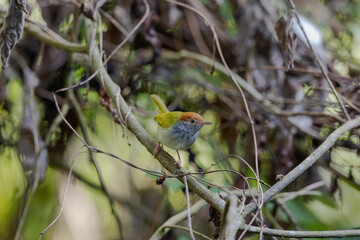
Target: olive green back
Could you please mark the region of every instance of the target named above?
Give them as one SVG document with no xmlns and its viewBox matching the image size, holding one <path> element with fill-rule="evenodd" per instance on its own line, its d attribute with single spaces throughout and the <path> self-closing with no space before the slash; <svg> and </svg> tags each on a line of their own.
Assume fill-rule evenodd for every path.
<svg viewBox="0 0 360 240">
<path fill-rule="evenodd" d="M 162 128 L 167 129 L 172 125 L 178 123 L 181 115 L 184 113 L 179 111 L 174 111 L 172 112 L 162 113 L 156 116 L 155 115 L 155 119 Z"/>
</svg>

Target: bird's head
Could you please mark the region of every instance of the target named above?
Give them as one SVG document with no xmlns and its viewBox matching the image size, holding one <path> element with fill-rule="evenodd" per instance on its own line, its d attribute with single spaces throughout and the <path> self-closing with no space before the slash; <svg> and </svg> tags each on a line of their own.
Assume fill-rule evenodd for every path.
<svg viewBox="0 0 360 240">
<path fill-rule="evenodd" d="M 195 126 L 199 128 L 199 130 L 202 126 L 206 125 L 210 125 L 214 124 L 210 122 L 205 122 L 202 117 L 198 114 L 193 112 L 185 112 L 173 111 L 175 112 L 162 113 L 156 116 L 155 119 L 159 124 L 162 128 L 166 129 L 172 126 L 173 125 L 174 126 L 181 123 L 184 124 L 191 126 Z"/>
<path fill-rule="evenodd" d="M 201 115 L 198 114 L 193 112 L 184 112 L 186 113 L 182 113 L 179 118 L 180 121 L 186 122 L 192 125 L 198 125 L 202 126 L 207 125 L 211 125 L 214 123 L 208 122 L 204 122 L 204 121 Z"/>
</svg>

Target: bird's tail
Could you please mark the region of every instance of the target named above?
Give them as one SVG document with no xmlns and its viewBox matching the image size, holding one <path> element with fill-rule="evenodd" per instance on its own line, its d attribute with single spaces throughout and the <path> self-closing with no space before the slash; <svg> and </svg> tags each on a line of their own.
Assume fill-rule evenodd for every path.
<svg viewBox="0 0 360 240">
<path fill-rule="evenodd" d="M 169 112 L 169 111 L 162 99 L 157 95 L 156 94 L 152 94 L 151 97 L 152 100 L 156 105 L 158 109 L 157 109 L 159 113 L 165 113 Z"/>
</svg>

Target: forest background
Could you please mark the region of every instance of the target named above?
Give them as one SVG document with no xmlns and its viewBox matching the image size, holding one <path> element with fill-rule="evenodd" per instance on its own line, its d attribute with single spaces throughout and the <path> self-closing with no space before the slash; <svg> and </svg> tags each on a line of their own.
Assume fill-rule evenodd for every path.
<svg viewBox="0 0 360 240">
<path fill-rule="evenodd" d="M 195 0 L 178 2 L 170 0 L 82 1 L 75 0 L 1 1 L 1 56 L 3 64 L 0 82 L 0 239 L 206 239 L 259 239 L 273 237 L 358 239 L 360 235 L 360 210 L 358 206 L 360 197 L 359 87 L 360 71 L 360 0 L 281 1 L 277 0 Z M 181 168 L 174 164 L 177 159 L 176 151 L 166 148 L 154 156 L 157 135 L 156 110 L 150 98 L 151 93 L 159 95 L 172 110 L 197 112 L 215 125 L 203 127 L 197 141 L 190 150 L 180 152 L 183 163 Z"/>
</svg>

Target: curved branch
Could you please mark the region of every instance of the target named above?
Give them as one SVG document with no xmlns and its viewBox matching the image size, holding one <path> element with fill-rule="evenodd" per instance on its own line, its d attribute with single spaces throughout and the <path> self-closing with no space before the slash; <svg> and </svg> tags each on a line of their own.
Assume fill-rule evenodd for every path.
<svg viewBox="0 0 360 240">
<path fill-rule="evenodd" d="M 264 193 L 264 202 L 268 202 L 277 194 L 296 179 L 299 176 L 308 169 L 323 155 L 334 145 L 338 138 L 348 131 L 352 130 L 352 129 L 360 127 L 360 117 L 349 121 L 344 124 L 337 129 L 333 131 L 319 147 L 314 151 L 301 163 L 282 178 L 282 180 L 273 185 L 269 190 Z M 244 208 L 243 216 L 247 216 L 250 213 L 254 211 L 257 207 L 255 203 L 250 203 Z"/>
<path fill-rule="evenodd" d="M 111 211 L 115 218 L 120 236 L 120 239 L 124 239 L 123 235 L 123 231 L 122 222 L 119 215 L 116 210 L 114 200 L 108 190 L 104 182 L 103 175 L 95 157 L 95 154 L 89 148 L 89 158 L 95 169 L 99 180 L 100 185 L 109 203 Z M 67 92 L 68 97 L 74 108 L 80 127 L 82 133 L 85 141 L 90 144 L 90 139 L 89 134 L 87 130 L 87 126 L 84 115 L 81 108 L 80 104 L 77 100 L 75 96 L 74 89 L 69 89 Z M 68 86 L 72 84 L 73 80 L 73 72 L 70 72 L 66 80 Z M 70 58 L 70 63 L 72 60 L 72 55 Z"/>
<path fill-rule="evenodd" d="M 40 41 L 52 46 L 69 52 L 73 52 L 86 53 L 88 47 L 84 44 L 74 43 L 66 40 L 45 26 L 42 26 L 33 22 L 29 20 L 28 19 L 25 23 L 24 30 L 31 35 L 40 40 Z"/>
<path fill-rule="evenodd" d="M 94 71 L 100 70 L 98 73 L 98 78 L 103 80 L 102 84 L 108 95 L 112 100 L 113 102 L 117 102 L 123 119 L 126 119 L 126 126 L 136 137 L 145 148 L 146 148 L 152 155 L 157 144 L 149 135 L 132 113 L 122 96 L 117 92 L 120 90 L 118 85 L 112 80 L 108 73 L 104 68 L 100 52 L 98 47 L 93 48 L 93 56 L 91 66 Z M 200 183 L 192 176 L 188 176 L 187 180 L 189 188 L 191 191 L 199 196 L 219 211 L 223 210 L 225 205 L 225 201 L 221 199 L 218 195 L 212 192 Z M 157 153 L 156 158 L 160 163 L 160 164 L 171 173 L 178 172 L 183 172 L 186 170 L 180 168 L 175 164 L 175 160 L 165 151 L 162 149 Z M 92 29 L 90 20 L 86 20 L 87 25 L 86 29 Z M 92 37 L 87 34 L 87 35 L 88 41 Z M 182 181 L 182 178 L 177 178 L 181 181 Z"/>
</svg>

